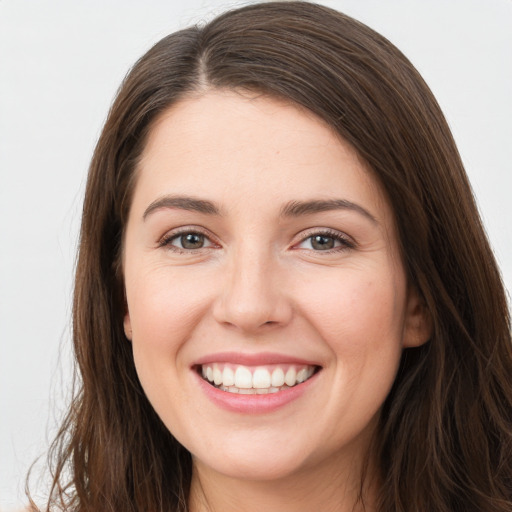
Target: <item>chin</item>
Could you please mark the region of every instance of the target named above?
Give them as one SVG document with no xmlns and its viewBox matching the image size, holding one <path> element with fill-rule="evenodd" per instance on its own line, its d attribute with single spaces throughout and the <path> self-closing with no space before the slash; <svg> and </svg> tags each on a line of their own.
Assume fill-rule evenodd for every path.
<svg viewBox="0 0 512 512">
<path fill-rule="evenodd" d="M 206 466 L 209 470 L 228 478 L 233 479 L 264 482 L 282 480 L 295 474 L 304 466 L 304 461 L 299 460 L 295 457 L 282 457 L 281 455 L 275 456 L 263 457 L 255 453 L 247 452 L 242 456 L 232 458 L 228 456 L 223 457 L 221 461 L 201 461 L 194 457 L 194 463 L 197 467 Z"/>
</svg>

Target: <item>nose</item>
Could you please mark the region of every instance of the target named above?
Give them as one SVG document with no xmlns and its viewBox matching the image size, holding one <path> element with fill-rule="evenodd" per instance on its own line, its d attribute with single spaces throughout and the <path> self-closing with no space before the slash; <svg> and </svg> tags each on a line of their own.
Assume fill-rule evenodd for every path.
<svg viewBox="0 0 512 512">
<path fill-rule="evenodd" d="M 252 334 L 274 327 L 286 325 L 291 319 L 293 314 L 293 306 L 286 293 L 286 273 L 272 255 L 264 252 L 249 249 L 238 251 L 227 266 L 222 284 L 222 288 L 214 305 L 213 312 L 215 319 L 221 324 Z"/>
</svg>

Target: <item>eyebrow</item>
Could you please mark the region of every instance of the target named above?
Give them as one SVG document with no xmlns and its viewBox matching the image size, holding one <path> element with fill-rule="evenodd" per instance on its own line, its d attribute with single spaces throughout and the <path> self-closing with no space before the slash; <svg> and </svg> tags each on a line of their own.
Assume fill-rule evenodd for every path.
<svg viewBox="0 0 512 512">
<path fill-rule="evenodd" d="M 282 207 L 280 215 L 283 217 L 296 217 L 304 215 L 308 215 L 326 211 L 339 210 L 350 210 L 362 215 L 373 223 L 378 224 L 377 219 L 367 210 L 361 206 L 348 200 L 340 199 L 331 199 L 327 200 L 295 201 L 291 201 Z"/>
<path fill-rule="evenodd" d="M 158 210 L 162 209 L 173 208 L 197 212 L 209 215 L 220 215 L 220 210 L 213 202 L 188 196 L 174 196 L 165 196 L 157 199 L 148 206 L 144 212 L 143 219 L 144 221 L 151 214 Z"/>
<path fill-rule="evenodd" d="M 280 217 L 296 217 L 334 210 L 350 210 L 360 214 L 369 219 L 372 223 L 379 224 L 374 216 L 363 207 L 350 201 L 342 199 L 325 200 L 291 201 L 284 205 L 280 212 Z M 160 209 L 173 208 L 197 212 L 209 215 L 221 215 L 220 209 L 211 201 L 188 196 L 180 196 L 168 195 L 157 199 L 150 204 L 146 209 L 143 215 L 143 221 L 151 214 Z"/>
</svg>

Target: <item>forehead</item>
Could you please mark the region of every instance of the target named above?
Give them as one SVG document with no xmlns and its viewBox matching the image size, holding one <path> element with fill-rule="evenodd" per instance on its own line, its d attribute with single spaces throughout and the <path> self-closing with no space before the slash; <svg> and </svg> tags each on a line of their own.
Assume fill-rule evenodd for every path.
<svg viewBox="0 0 512 512">
<path fill-rule="evenodd" d="M 207 196 L 231 206 L 278 204 L 292 200 L 343 198 L 350 201 L 362 201 L 376 210 L 389 209 L 379 185 L 355 150 L 318 117 L 298 106 L 271 97 L 243 92 L 216 90 L 189 97 L 172 106 L 159 117 L 152 127 L 140 162 L 134 200 L 147 203 L 165 193 Z M 376 216 L 382 216 L 386 211 L 379 211 Z"/>
</svg>

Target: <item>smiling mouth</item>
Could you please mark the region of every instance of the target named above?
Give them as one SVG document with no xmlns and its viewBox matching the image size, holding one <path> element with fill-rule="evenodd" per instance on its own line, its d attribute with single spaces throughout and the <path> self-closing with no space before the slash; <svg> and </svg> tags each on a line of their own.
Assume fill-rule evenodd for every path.
<svg viewBox="0 0 512 512">
<path fill-rule="evenodd" d="M 204 380 L 216 388 L 226 392 L 241 394 L 263 394 L 276 393 L 296 386 L 305 382 L 321 369 L 313 365 L 297 365 L 293 364 L 283 365 L 248 366 L 223 363 L 210 363 L 197 366 L 197 370 Z"/>
</svg>

